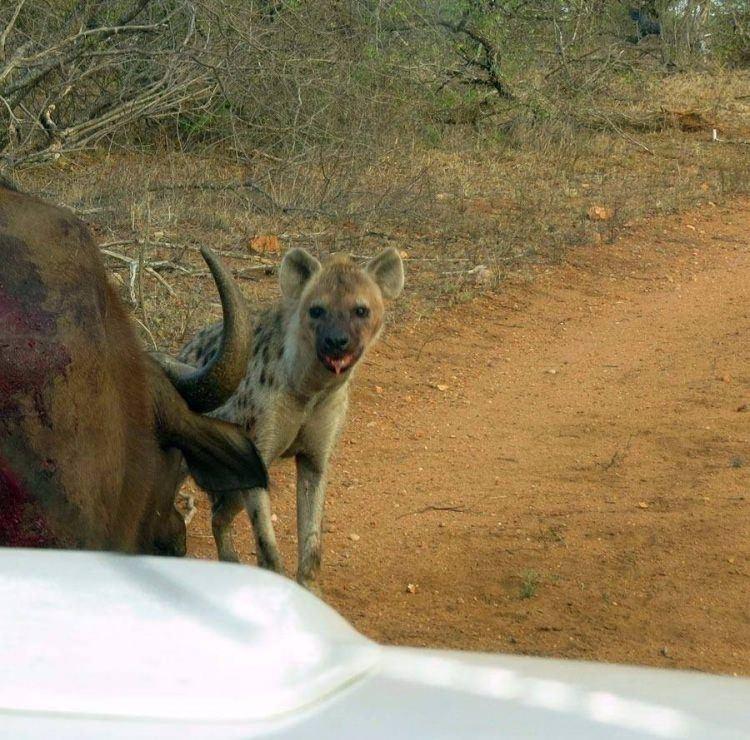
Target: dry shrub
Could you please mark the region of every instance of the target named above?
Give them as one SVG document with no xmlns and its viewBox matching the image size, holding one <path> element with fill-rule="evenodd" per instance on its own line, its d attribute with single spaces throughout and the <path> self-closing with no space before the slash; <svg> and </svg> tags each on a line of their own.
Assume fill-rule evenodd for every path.
<svg viewBox="0 0 750 740">
<path fill-rule="evenodd" d="M 629 41 L 634 28 L 623 3 L 579 2 L 573 14 L 565 3 L 484 3 L 246 2 L 242 0 L 123 0 L 4 5 L 0 14 L 7 30 L 5 55 L 0 54 L 0 116 L 5 116 L 0 143 L 22 186 L 71 206 L 89 220 L 117 256 L 107 258 L 131 301 L 131 259 L 141 256 L 159 269 L 142 275 L 144 294 L 140 318 L 157 343 L 175 343 L 216 308 L 194 247 L 207 243 L 229 254 L 251 300 L 260 303 L 275 292 L 273 271 L 280 255 L 255 251 L 258 236 L 275 236 L 283 247 L 301 245 L 319 254 L 342 249 L 364 256 L 392 244 L 407 252 L 414 311 L 423 303 L 455 300 L 498 285 L 504 273 L 531 260 L 558 259 L 577 244 L 607 244 L 625 223 L 655 212 L 668 212 L 746 191 L 750 180 L 750 77 L 746 71 L 720 68 L 712 55 L 652 37 Z M 144 109 L 136 81 L 177 80 L 185 83 L 153 108 Z M 29 88 L 20 108 L 8 89 L 58 59 L 55 38 L 74 56 L 70 62 L 54 65 Z M 613 216 L 597 222 L 586 216 L 595 205 Z M 111 35 L 104 30 L 113 19 L 130 30 Z M 140 113 L 107 120 L 110 112 L 134 108 Z M 87 120 L 96 124 L 88 139 L 79 137 Z M 151 26 L 167 23 L 169 34 L 155 34 Z M 46 129 L 41 119 L 48 112 L 56 128 Z M 98 45 L 90 46 L 86 29 L 94 29 Z"/>
</svg>

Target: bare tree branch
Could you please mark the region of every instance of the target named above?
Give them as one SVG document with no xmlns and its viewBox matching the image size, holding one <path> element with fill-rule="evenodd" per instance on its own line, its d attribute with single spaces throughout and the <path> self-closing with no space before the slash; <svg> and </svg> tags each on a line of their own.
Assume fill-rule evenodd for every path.
<svg viewBox="0 0 750 740">
<path fill-rule="evenodd" d="M 18 0 L 12 16 L 11 17 L 6 26 L 0 34 L 0 60 L 5 61 L 5 51 L 7 39 L 15 25 L 19 15 L 25 3 L 25 0 Z"/>
<path fill-rule="evenodd" d="M 207 105 L 218 91 L 214 73 L 194 61 L 207 53 L 207 38 L 198 35 L 195 4 L 190 0 L 125 0 L 117 3 L 115 17 L 110 3 L 100 0 L 76 3 L 72 11 L 63 17 L 56 14 L 54 4 L 28 5 L 19 0 L 0 38 L 5 52 L 0 56 L 0 120 L 7 118 L 6 131 L 0 130 L 0 159 L 9 167 L 41 162 L 92 146 L 104 137 L 110 137 L 130 126 Z M 24 29 L 31 28 L 39 32 L 20 32 L 22 17 Z"/>
</svg>

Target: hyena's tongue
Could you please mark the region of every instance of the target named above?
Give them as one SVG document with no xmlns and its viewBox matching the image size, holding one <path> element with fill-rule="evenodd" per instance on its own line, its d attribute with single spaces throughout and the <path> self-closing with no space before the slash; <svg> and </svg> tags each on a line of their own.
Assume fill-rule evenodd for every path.
<svg viewBox="0 0 750 740">
<path fill-rule="evenodd" d="M 352 363 L 353 359 L 353 355 L 349 354 L 350 355 L 345 355 L 339 358 L 332 358 L 330 357 L 326 358 L 330 368 L 338 375 L 342 373 L 348 369 Z"/>
</svg>

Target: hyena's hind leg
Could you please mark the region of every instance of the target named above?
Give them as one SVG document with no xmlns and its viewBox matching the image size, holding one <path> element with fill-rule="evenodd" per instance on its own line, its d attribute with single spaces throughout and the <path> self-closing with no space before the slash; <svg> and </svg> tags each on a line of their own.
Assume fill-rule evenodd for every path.
<svg viewBox="0 0 750 740">
<path fill-rule="evenodd" d="M 269 491 L 263 488 L 255 488 L 243 492 L 244 504 L 251 522 L 256 541 L 257 553 L 257 561 L 259 566 L 278 573 L 284 574 L 283 560 L 279 550 L 272 521 Z"/>
<path fill-rule="evenodd" d="M 283 561 L 279 551 L 271 518 L 270 498 L 267 490 L 260 488 L 243 491 L 228 492 L 212 496 L 212 530 L 217 549 L 219 560 L 227 562 L 240 562 L 234 543 L 232 533 L 232 523 L 237 514 L 245 507 L 250 518 L 255 539 L 258 565 L 263 568 L 284 574 Z"/>
<path fill-rule="evenodd" d="M 212 514 L 211 521 L 213 534 L 217 549 L 219 560 L 227 562 L 239 562 L 239 557 L 234 546 L 232 534 L 232 523 L 237 514 L 243 509 L 243 499 L 241 491 L 234 491 L 211 495 L 212 507 Z"/>
</svg>

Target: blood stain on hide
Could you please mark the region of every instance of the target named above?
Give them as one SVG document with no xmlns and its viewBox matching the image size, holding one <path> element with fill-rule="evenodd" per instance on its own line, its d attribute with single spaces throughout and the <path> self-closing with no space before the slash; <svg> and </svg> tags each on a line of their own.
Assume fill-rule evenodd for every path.
<svg viewBox="0 0 750 740">
<path fill-rule="evenodd" d="M 37 415 L 43 424 L 50 426 L 44 395 L 47 386 L 54 378 L 65 373 L 71 361 L 67 348 L 56 339 L 57 328 L 54 315 L 40 307 L 46 296 L 35 266 L 24 259 L 25 245 L 21 241 L 3 236 L 0 240 L 0 256 L 3 261 L 6 278 L 0 289 L 0 416 L 17 418 L 22 413 L 20 401 L 22 396 L 31 397 Z"/>
<path fill-rule="evenodd" d="M 0 457 L 0 542 L 3 546 L 14 547 L 47 547 L 54 546 L 55 540 L 33 499 L 5 460 Z"/>
</svg>

